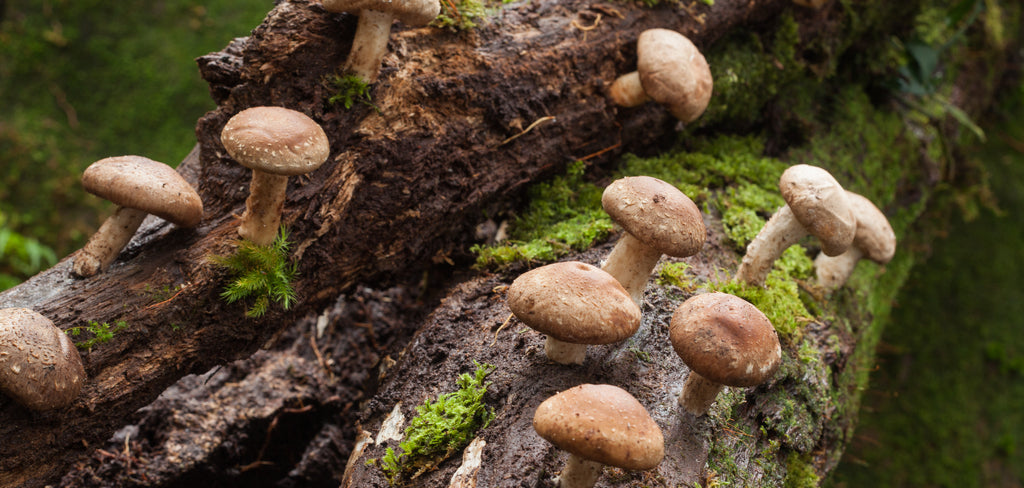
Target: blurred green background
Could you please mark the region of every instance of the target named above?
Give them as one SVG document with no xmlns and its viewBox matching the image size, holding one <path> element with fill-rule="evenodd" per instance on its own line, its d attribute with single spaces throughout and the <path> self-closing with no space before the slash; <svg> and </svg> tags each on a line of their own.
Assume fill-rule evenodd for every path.
<svg viewBox="0 0 1024 488">
<path fill-rule="evenodd" d="M 0 290 L 13 285 L 79 247 L 107 212 L 105 203 L 82 192 L 78 179 L 82 170 L 95 159 L 122 154 L 139 154 L 174 165 L 192 149 L 196 119 L 213 107 L 193 58 L 223 48 L 232 38 L 248 35 L 273 5 L 269 0 L 233 2 L 158 1 L 0 1 L 0 177 Z M 1024 175 L 1024 86 L 1008 92 L 1002 110 L 983 123 L 990 141 L 969 153 L 988 171 L 999 208 L 984 208 L 968 222 L 954 213 L 948 238 L 935 243 L 932 256 L 914 271 L 895 308 L 879 353 L 879 369 L 872 374 L 872 389 L 866 392 L 860 427 L 841 466 L 825 484 L 848 487 L 1021 486 L 1024 480 L 1024 367 L 1024 288 L 1018 282 L 1024 274 L 1024 227 L 1019 216 L 1024 212 L 1024 193 L 1017 188 Z"/>
<path fill-rule="evenodd" d="M 0 2 L 0 175 L 0 289 L 7 288 L 79 247 L 107 213 L 105 202 L 84 193 L 78 180 L 82 170 L 96 159 L 134 153 L 176 166 L 195 144 L 195 121 L 214 106 L 193 59 L 224 47 L 234 37 L 247 36 L 273 6 L 272 0 L 216 1 L 126 1 L 16 0 Z"/>
</svg>

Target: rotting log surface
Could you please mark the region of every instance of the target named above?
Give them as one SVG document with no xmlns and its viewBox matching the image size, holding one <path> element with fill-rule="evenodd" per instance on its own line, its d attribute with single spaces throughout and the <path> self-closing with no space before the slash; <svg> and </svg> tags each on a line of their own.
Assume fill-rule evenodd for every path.
<svg viewBox="0 0 1024 488">
<path fill-rule="evenodd" d="M 199 61 L 219 108 L 199 121 L 197 132 L 200 151 L 192 153 L 178 168 L 197 186 L 206 206 L 204 221 L 195 229 L 178 229 L 151 218 L 109 271 L 85 280 L 71 277 L 69 259 L 0 296 L 0 307 L 32 307 L 65 329 L 87 323 L 125 321 L 129 326 L 112 341 L 83 356 L 90 380 L 72 408 L 35 414 L 0 398 L 0 486 L 40 486 L 50 481 L 181 376 L 250 355 L 299 317 L 324 309 L 357 282 L 408 276 L 463 245 L 483 210 L 503 209 L 528 184 L 562 169 L 567 162 L 609 148 L 591 163 L 600 164 L 623 152 L 651 147 L 671 135 L 676 123 L 655 104 L 623 111 L 609 105 L 601 92 L 607 83 L 634 66 L 634 40 L 644 28 L 675 28 L 703 47 L 732 29 L 769 19 L 789 2 L 777 0 L 755 2 L 720 0 L 702 23 L 668 8 L 645 9 L 614 3 L 540 1 L 506 6 L 488 25 L 470 34 L 458 35 L 431 28 L 397 31 L 392 35 L 391 50 L 373 95 L 380 113 L 361 106 L 347 113 L 324 104 L 330 93 L 324 79 L 343 61 L 356 22 L 352 16 L 327 14 L 317 3 L 300 0 L 281 2 L 251 36 Z M 261 320 L 244 319 L 242 304 L 226 305 L 219 298 L 225 275 L 209 263 L 206 256 L 230 252 L 250 173 L 227 158 L 218 142 L 219 130 L 232 114 L 254 105 L 280 105 L 306 112 L 322 123 L 332 142 L 331 160 L 311 176 L 292 180 L 284 218 L 292 234 L 294 254 L 300 261 L 299 303 L 289 312 L 275 308 Z M 556 119 L 502 145 L 541 117 Z M 594 30 L 577 27 L 593 23 L 594 13 L 605 13 Z"/>
</svg>

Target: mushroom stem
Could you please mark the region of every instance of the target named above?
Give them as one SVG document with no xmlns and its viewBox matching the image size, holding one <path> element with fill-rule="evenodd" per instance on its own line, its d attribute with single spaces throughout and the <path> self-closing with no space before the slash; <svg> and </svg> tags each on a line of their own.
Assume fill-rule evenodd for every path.
<svg viewBox="0 0 1024 488">
<path fill-rule="evenodd" d="M 280 224 L 280 219 L 286 195 L 287 182 L 288 176 L 276 175 L 253 169 L 249 195 L 246 201 L 246 210 L 242 216 L 238 232 L 241 237 L 261 246 L 267 246 L 273 243 L 277 235 Z"/>
<path fill-rule="evenodd" d="M 662 255 L 661 252 L 645 244 L 628 232 L 624 232 L 622 236 L 611 251 L 604 264 L 601 268 L 614 277 L 624 288 L 637 306 L 642 308 L 643 294 L 651 273 Z"/>
<path fill-rule="evenodd" d="M 621 76 L 616 79 L 609 88 L 609 96 L 615 104 L 625 107 L 633 107 L 642 105 L 651 99 L 643 89 L 638 70 Z"/>
<path fill-rule="evenodd" d="M 365 9 L 360 12 L 356 31 L 350 52 L 343 68 L 344 72 L 357 76 L 368 84 L 376 81 L 383 57 L 386 55 L 391 26 L 395 17 L 389 13 Z"/>
<path fill-rule="evenodd" d="M 575 344 L 559 340 L 549 335 L 546 340 L 545 345 L 545 351 L 548 358 L 560 364 L 583 364 L 586 356 L 587 344 Z"/>
<path fill-rule="evenodd" d="M 708 379 L 695 372 L 691 372 L 685 383 L 682 391 L 678 400 L 681 407 L 690 413 L 696 416 L 705 415 L 713 403 L 724 386 Z"/>
<path fill-rule="evenodd" d="M 90 277 L 107 268 L 131 239 L 138 228 L 144 220 L 148 213 L 144 211 L 123 207 L 118 207 L 112 216 L 107 219 L 79 252 L 75 258 L 73 266 L 73 272 L 80 277 Z"/>
<path fill-rule="evenodd" d="M 851 246 L 846 252 L 837 256 L 828 256 L 821 252 L 815 259 L 814 264 L 819 285 L 829 290 L 833 290 L 843 285 L 852 274 L 858 261 L 864 257 L 864 252 L 859 248 L 855 246 Z"/>
<path fill-rule="evenodd" d="M 768 221 L 755 238 L 747 247 L 746 251 L 736 275 L 737 280 L 754 286 L 763 286 L 775 260 L 777 260 L 788 247 L 795 244 L 802 238 L 809 234 L 805 227 L 797 220 L 790 207 L 787 205 L 780 208 Z"/>
<path fill-rule="evenodd" d="M 604 466 L 600 463 L 588 460 L 572 454 L 571 453 L 565 467 L 561 473 L 555 480 L 556 487 L 565 488 L 590 488 L 594 486 Z"/>
</svg>

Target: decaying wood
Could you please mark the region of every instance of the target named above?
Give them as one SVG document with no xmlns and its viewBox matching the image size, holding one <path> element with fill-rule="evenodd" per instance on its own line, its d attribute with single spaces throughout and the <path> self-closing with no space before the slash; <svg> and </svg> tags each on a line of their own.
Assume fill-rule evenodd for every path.
<svg viewBox="0 0 1024 488">
<path fill-rule="evenodd" d="M 346 56 L 355 22 L 352 16 L 327 14 L 315 1 L 282 1 L 251 36 L 199 61 L 219 107 L 198 122 L 198 147 L 179 168 L 197 186 L 207 208 L 203 222 L 196 229 L 179 229 L 151 219 L 107 272 L 85 280 L 70 276 L 70 258 L 0 296 L 0 307 L 31 307 L 66 329 L 91 321 L 129 324 L 113 341 L 84 355 L 89 380 L 80 399 L 70 409 L 34 414 L 0 397 L 0 486 L 39 486 L 55 477 L 181 376 L 250 355 L 299 317 L 322 310 L 357 282 L 410 276 L 463 244 L 484 211 L 504 208 L 528 184 L 562 169 L 567 162 L 612 148 L 590 162 L 597 165 L 624 151 L 644 148 L 672 134 L 676 123 L 655 105 L 621 111 L 608 104 L 602 89 L 617 75 L 632 69 L 631 45 L 641 30 L 653 27 L 677 29 L 704 46 L 734 28 L 769 18 L 788 3 L 782 0 L 752 2 L 723 0 L 697 18 L 668 7 L 648 9 L 616 3 L 544 0 L 508 6 L 475 33 L 459 35 L 432 28 L 396 31 L 373 97 L 379 112 L 363 106 L 347 112 L 326 104 L 331 90 L 325 80 Z M 219 130 L 232 114 L 253 105 L 282 105 L 308 113 L 323 124 L 332 144 L 331 160 L 308 178 L 292 180 L 284 220 L 292 232 L 294 256 L 300 261 L 299 302 L 290 312 L 274 309 L 260 320 L 244 319 L 242 304 L 228 305 L 218 298 L 226 277 L 206 258 L 231 251 L 249 180 L 248 171 L 228 160 L 218 141 Z M 533 122 L 547 117 L 555 118 L 524 133 Z M 597 11 L 602 21 L 584 24 Z"/>
</svg>

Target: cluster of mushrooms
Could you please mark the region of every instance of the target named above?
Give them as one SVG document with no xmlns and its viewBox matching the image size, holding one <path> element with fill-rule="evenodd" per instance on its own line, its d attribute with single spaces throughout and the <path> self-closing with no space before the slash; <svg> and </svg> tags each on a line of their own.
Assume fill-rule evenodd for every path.
<svg viewBox="0 0 1024 488">
<path fill-rule="evenodd" d="M 545 350 L 550 360 L 568 365 L 585 363 L 587 344 L 611 344 L 629 339 L 640 327 L 643 294 L 652 271 L 663 255 L 686 257 L 699 253 L 707 234 L 699 207 L 674 186 L 650 176 L 620 178 L 607 187 L 602 198 L 603 209 L 625 230 L 601 268 L 575 261 L 546 265 L 520 275 L 508 289 L 507 305 L 520 321 L 547 336 Z M 894 255 L 895 237 L 885 217 L 867 198 L 844 190 L 825 169 L 800 164 L 785 171 L 779 185 L 787 204 L 776 212 L 747 250 L 735 278 L 761 287 L 773 262 L 790 246 L 811 234 L 821 241 L 822 255 L 815 260 L 820 285 L 831 289 L 842 285 L 862 256 L 884 264 Z M 677 308 L 670 322 L 671 345 L 691 370 L 679 399 L 680 407 L 694 415 L 705 415 L 723 386 L 750 387 L 768 380 L 781 364 L 781 347 L 775 329 L 763 312 L 739 297 L 722 293 L 704 293 L 688 299 Z M 540 436 L 572 454 L 558 481 L 562 487 L 594 486 L 604 463 L 631 470 L 653 469 L 665 456 L 661 431 L 640 402 L 618 386 L 583 384 L 549 397 L 535 410 L 534 425 Z M 314 171 L 329 158 L 329 141 L 319 125 L 303 113 L 280 107 L 254 107 L 239 112 L 224 125 L 220 140 L 230 157 L 253 171 L 250 191 L 238 230 L 240 236 L 262 246 L 272 243 L 278 231 L 288 177 Z M 198 193 L 170 166 L 139 156 L 118 156 L 94 162 L 81 177 L 85 189 L 120 206 L 74 258 L 73 274 L 91 277 L 111 264 L 149 213 L 182 227 L 195 227 L 203 218 L 203 205 Z M 86 379 L 77 349 L 62 331 L 37 312 L 20 308 L 0 310 L 0 390 L 30 409 L 45 410 L 72 404 Z M 608 90 L 613 102 L 628 107 L 656 100 L 684 123 L 698 118 L 709 102 L 713 84 L 706 60 L 690 40 L 675 31 L 654 28 L 639 35 L 637 71 L 618 78 Z M 322 0 L 327 11 L 359 14 L 356 37 L 343 70 L 371 83 L 376 79 L 393 18 L 412 25 L 426 24 L 439 13 L 438 1 Z"/>
<path fill-rule="evenodd" d="M 646 176 L 634 176 L 613 181 L 602 194 L 602 207 L 624 231 L 600 268 L 573 260 L 535 268 L 517 277 L 507 290 L 507 306 L 522 323 L 546 336 L 545 353 L 550 360 L 565 365 L 584 364 L 587 346 L 622 342 L 632 336 L 640 326 L 643 294 L 652 272 L 663 254 L 681 258 L 698 254 L 707 235 L 701 213 L 693 201 L 668 182 Z M 815 261 L 819 285 L 829 290 L 843 285 L 859 259 L 866 257 L 883 264 L 893 258 L 896 237 L 885 216 L 868 199 L 843 189 L 827 170 L 807 165 L 794 165 L 782 174 L 779 185 L 786 204 L 778 210 L 748 247 L 735 279 L 761 287 L 775 260 L 789 247 L 810 234 L 821 241 L 821 254 Z M 691 415 L 705 415 L 724 386 L 750 387 L 765 383 L 781 365 L 782 351 L 778 336 L 769 319 L 754 305 L 732 294 L 714 292 L 695 295 L 678 306 L 669 323 L 669 341 L 690 371 L 678 400 L 680 407 Z M 582 384 L 547 398 L 536 410 L 533 423 L 537 434 L 571 455 L 555 483 L 570 488 L 594 486 L 605 464 L 632 471 L 656 468 L 664 456 L 663 433 L 640 402 L 619 386 Z M 672 30 L 654 29 L 643 32 L 637 40 L 638 71 L 620 77 L 610 86 L 609 95 L 619 106 L 635 106 L 652 99 L 662 104 L 684 124 L 700 117 L 711 98 L 712 78 L 705 58 L 686 37 Z"/>
</svg>

